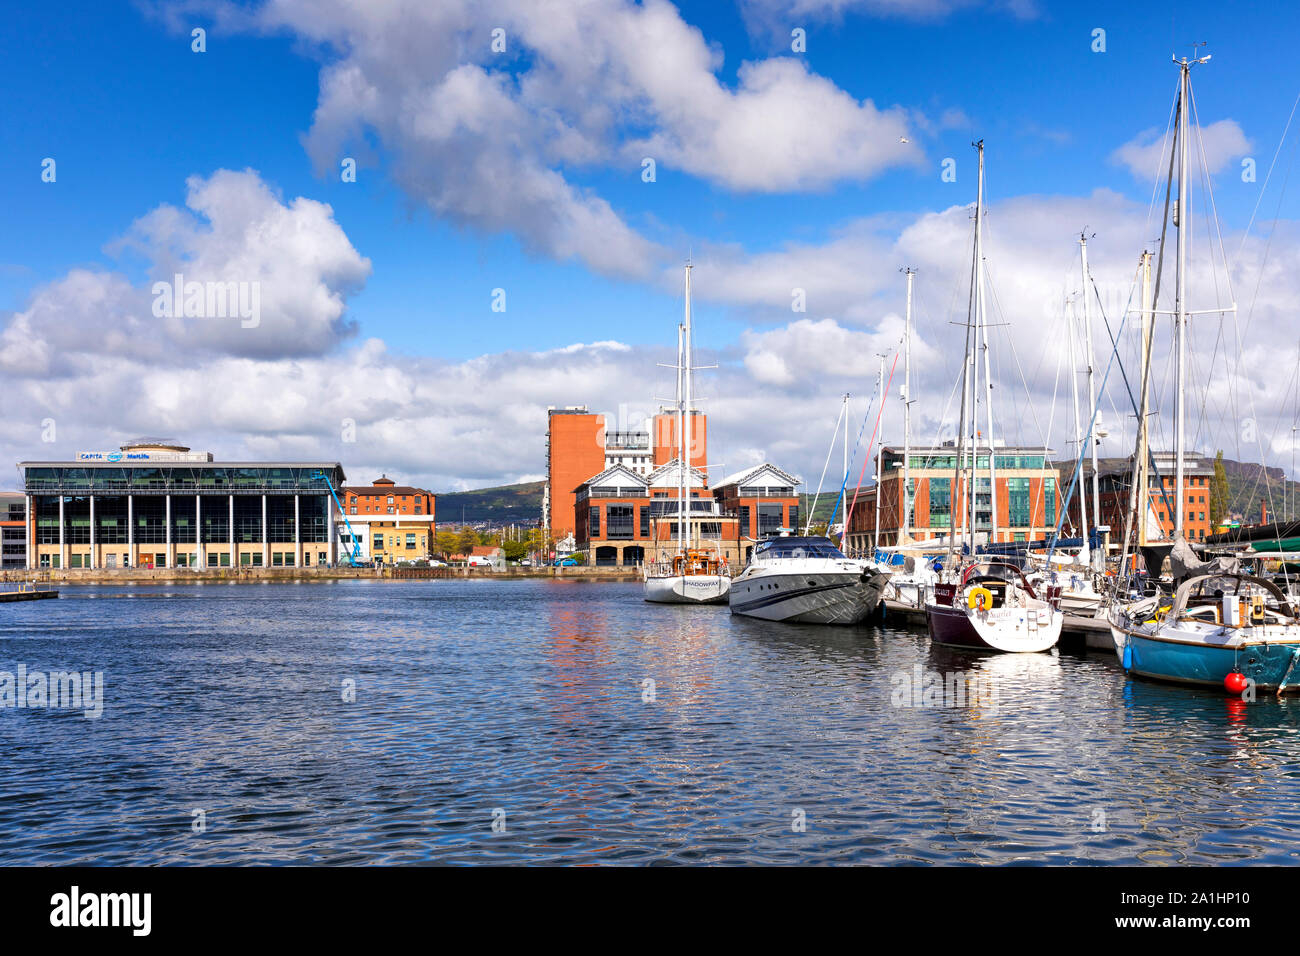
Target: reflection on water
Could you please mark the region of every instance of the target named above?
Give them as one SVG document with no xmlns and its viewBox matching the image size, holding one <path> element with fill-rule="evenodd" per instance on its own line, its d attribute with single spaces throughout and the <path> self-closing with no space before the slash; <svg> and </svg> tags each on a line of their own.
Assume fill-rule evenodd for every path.
<svg viewBox="0 0 1300 956">
<path fill-rule="evenodd" d="M 106 700 L 101 720 L 60 711 L 0 710 L 7 773 L 0 785 L 0 863 L 503 862 L 612 863 L 974 863 L 1292 862 L 1297 810 L 1292 786 L 1300 776 L 1299 700 L 1234 701 L 1217 694 L 1127 680 L 1109 655 L 987 655 L 931 646 L 923 633 L 898 628 L 791 626 L 733 617 L 724 608 L 647 605 L 637 584 L 524 581 L 356 582 L 332 584 L 67 588 L 61 601 L 9 605 L 0 619 L 0 668 L 103 670 Z M 929 673 L 963 676 L 990 694 L 964 701 L 897 706 L 899 684 Z M 192 830 L 195 809 L 205 812 L 206 831 Z M 505 832 L 493 832 L 494 810 L 504 814 Z"/>
</svg>

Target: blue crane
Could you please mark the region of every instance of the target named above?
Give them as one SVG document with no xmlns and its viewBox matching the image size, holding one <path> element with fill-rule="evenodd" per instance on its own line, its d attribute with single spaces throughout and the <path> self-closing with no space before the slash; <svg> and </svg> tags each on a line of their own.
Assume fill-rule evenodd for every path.
<svg viewBox="0 0 1300 956">
<path fill-rule="evenodd" d="M 360 556 L 360 540 L 348 520 L 346 511 L 328 475 L 324 471 L 318 470 L 312 474 L 313 480 L 324 480 L 334 501 L 338 507 L 344 523 L 348 531 L 352 549 L 344 554 L 351 566 L 356 567 Z"/>
</svg>

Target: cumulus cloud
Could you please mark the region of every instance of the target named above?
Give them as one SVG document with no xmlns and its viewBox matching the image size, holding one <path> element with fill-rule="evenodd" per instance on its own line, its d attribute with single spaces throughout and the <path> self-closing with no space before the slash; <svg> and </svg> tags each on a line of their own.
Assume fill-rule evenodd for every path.
<svg viewBox="0 0 1300 956">
<path fill-rule="evenodd" d="M 108 249 L 142 256 L 148 281 L 134 286 L 120 273 L 79 268 L 34 292 L 26 308 L 14 315 L 0 334 L 0 369 L 10 378 L 59 378 L 77 374 L 84 362 L 127 356 L 164 365 L 174 353 L 197 351 L 265 358 L 319 354 L 331 350 L 355 333 L 355 324 L 347 319 L 346 299 L 366 281 L 372 265 L 353 248 L 326 204 L 300 197 L 285 204 L 255 171 L 220 170 L 207 177 L 192 176 L 187 182 L 185 209 L 165 203 L 138 219 Z M 194 308 L 186 310 L 195 289 Z"/>
<path fill-rule="evenodd" d="M 185 11 L 203 10 L 223 29 L 286 32 L 306 42 L 323 60 L 317 106 L 305 142 L 318 171 L 333 173 L 345 154 L 372 160 L 371 136 L 381 143 L 394 178 L 437 217 L 490 234 L 510 232 L 535 254 L 580 262 L 605 275 L 643 278 L 656 272 L 667 252 L 594 191 L 580 184 L 590 170 L 618 170 L 638 178 L 644 157 L 654 159 L 660 176 L 674 169 L 728 189 L 748 191 L 820 190 L 843 180 L 862 180 L 922 162 L 921 149 L 907 138 L 911 123 L 906 109 L 852 96 L 793 56 L 741 63 L 734 88 L 719 80 L 723 54 L 667 0 L 595 0 L 566 4 L 539 4 L 531 0 L 447 0 L 426 4 L 358 4 L 341 0 L 271 0 L 252 8 L 216 0 L 195 0 L 161 10 L 178 27 Z"/>
<path fill-rule="evenodd" d="M 1221 172 L 1231 160 L 1249 153 L 1254 146 L 1234 119 L 1224 119 L 1200 128 L 1192 127 L 1189 139 L 1189 163 L 1195 171 L 1203 166 L 1212 174 Z M 1115 150 L 1110 158 L 1113 163 L 1126 166 L 1135 178 L 1148 182 L 1166 175 L 1169 163 L 1169 151 L 1173 136 L 1155 128 L 1149 128 Z"/>
</svg>

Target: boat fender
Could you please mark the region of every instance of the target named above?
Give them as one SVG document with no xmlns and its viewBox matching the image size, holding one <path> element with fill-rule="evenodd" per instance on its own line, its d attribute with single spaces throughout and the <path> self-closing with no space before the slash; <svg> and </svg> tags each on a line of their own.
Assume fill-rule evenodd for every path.
<svg viewBox="0 0 1300 956">
<path fill-rule="evenodd" d="M 1248 685 L 1248 678 L 1237 670 L 1229 673 L 1225 676 L 1224 683 L 1226 689 L 1230 694 L 1239 695 L 1245 690 Z"/>
<path fill-rule="evenodd" d="M 1123 653 L 1122 660 L 1122 665 L 1125 671 L 1130 671 L 1133 665 L 1133 656 L 1131 643 L 1126 642 Z"/>
<path fill-rule="evenodd" d="M 993 598 L 992 592 L 988 589 L 983 587 L 976 587 L 971 589 L 968 595 L 967 600 L 969 608 L 981 611 L 991 609 Z"/>
</svg>

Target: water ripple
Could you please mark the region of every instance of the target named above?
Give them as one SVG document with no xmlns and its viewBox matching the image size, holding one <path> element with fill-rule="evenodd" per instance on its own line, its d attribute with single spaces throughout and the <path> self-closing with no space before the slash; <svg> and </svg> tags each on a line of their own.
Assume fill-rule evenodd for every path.
<svg viewBox="0 0 1300 956">
<path fill-rule="evenodd" d="M 785 626 L 733 617 L 724 609 L 645 605 L 638 585 L 529 581 L 356 582 L 306 586 L 250 585 L 66 588 L 60 601 L 8 604 L 0 617 L 0 669 L 103 670 L 106 684 L 105 713 L 96 721 L 72 712 L 0 709 L 6 776 L 0 784 L 0 863 L 115 864 L 385 863 L 740 864 L 872 863 L 959 864 L 1295 863 L 1300 765 L 1300 700 L 1265 700 L 1247 705 L 1207 693 L 1130 680 L 1104 655 L 980 656 L 932 647 L 922 633 L 897 628 Z M 897 683 L 917 670 L 975 674 L 995 698 L 954 707 L 894 706 Z"/>
</svg>

